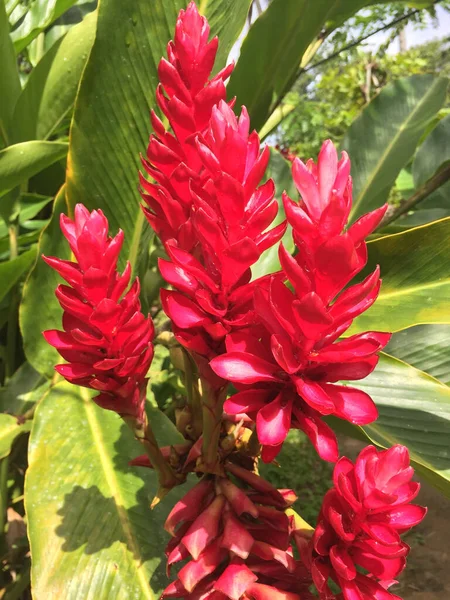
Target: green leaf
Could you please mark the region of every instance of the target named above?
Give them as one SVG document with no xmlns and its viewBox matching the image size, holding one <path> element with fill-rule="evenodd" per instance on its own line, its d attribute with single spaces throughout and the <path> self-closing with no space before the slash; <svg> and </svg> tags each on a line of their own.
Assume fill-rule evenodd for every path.
<svg viewBox="0 0 450 600">
<path fill-rule="evenodd" d="M 431 178 L 445 163 L 450 161 L 450 115 L 441 120 L 428 136 L 420 147 L 413 162 L 413 173 L 414 183 L 417 189 Z"/>
<path fill-rule="evenodd" d="M 60 361 L 59 355 L 55 349 L 46 343 L 42 335 L 43 330 L 55 328 L 60 328 L 62 312 L 54 294 L 56 287 L 62 281 L 57 273 L 52 269 L 40 258 L 42 254 L 49 256 L 56 256 L 62 259 L 70 259 L 70 249 L 60 230 L 59 223 L 60 213 L 71 214 L 67 205 L 63 187 L 55 200 L 52 218 L 49 224 L 43 231 L 38 248 L 38 259 L 24 287 L 19 313 L 21 330 L 25 354 L 28 360 L 35 370 L 49 378 L 54 375 L 54 365 Z M 39 311 L 35 310 L 38 305 Z"/>
<path fill-rule="evenodd" d="M 96 20 L 96 12 L 92 12 L 80 23 L 71 28 L 67 35 L 56 42 L 45 54 L 31 73 L 15 107 L 13 121 L 12 132 L 14 143 L 33 139 L 47 139 L 54 134 L 70 113 L 73 107 L 80 78 L 95 36 Z"/>
<path fill-rule="evenodd" d="M 10 415 L 4 414 L 0 414 L 0 459 L 7 457 L 10 453 L 12 445 L 15 439 L 20 435 L 31 430 L 31 421 L 26 421 L 22 424 L 18 423 L 17 419 Z"/>
<path fill-rule="evenodd" d="M 35 389 L 42 381 L 42 377 L 29 363 L 25 361 L 8 381 L 6 385 L 0 389 L 0 412 L 12 414 L 17 416 L 23 414 L 32 404 L 26 396 Z"/>
<path fill-rule="evenodd" d="M 278 106 L 266 122 L 259 132 L 260 138 L 262 140 L 275 130 L 283 121 L 296 107 L 296 105 L 290 104 L 283 104 Z"/>
<path fill-rule="evenodd" d="M 77 0 L 33 0 L 30 5 L 21 24 L 17 27 L 11 35 L 17 53 L 21 52 L 27 45 L 68 9 L 75 4 Z"/>
<path fill-rule="evenodd" d="M 215 72 L 224 67 L 229 53 L 242 30 L 245 24 L 247 16 L 252 0 L 198 0 L 197 5 L 200 13 L 206 16 L 210 25 L 212 34 L 219 37 L 219 47 L 215 67 Z"/>
<path fill-rule="evenodd" d="M 229 97 L 237 96 L 237 106 L 245 105 L 251 117 L 252 125 L 257 130 L 261 129 L 273 111 L 277 99 L 281 98 L 289 87 L 298 70 L 303 55 L 309 45 L 319 33 L 337 1 L 322 0 L 272 0 L 269 6 L 255 22 L 243 42 L 240 55 L 234 72 L 231 77 L 228 88 Z"/>
<path fill-rule="evenodd" d="M 20 201 L 19 219 L 19 223 L 22 224 L 28 220 L 32 219 L 46 206 L 52 201 L 52 198 L 44 196 L 37 194 L 32 194 L 26 193 L 21 196 Z"/>
<path fill-rule="evenodd" d="M 450 497 L 450 388 L 442 384 L 427 374 L 388 355 L 382 355 L 380 362 L 374 372 L 365 379 L 359 382 L 357 387 L 364 390 L 373 398 L 379 410 L 379 417 L 377 421 L 362 428 L 372 441 L 384 447 L 389 447 L 397 443 L 406 445 L 409 449 L 414 465 L 427 480 Z"/>
<path fill-rule="evenodd" d="M 29 246 L 37 242 L 39 238 L 41 232 L 39 231 L 34 231 L 24 234 L 18 236 L 17 240 L 18 246 L 22 251 Z M 8 256 L 2 256 L 2 259 L 7 259 L 9 256 L 9 250 L 10 246 L 8 237 L 0 239 L 0 256 L 6 254 Z"/>
<path fill-rule="evenodd" d="M 32 248 L 14 259 L 0 264 L 0 280 L 2 284 L 0 288 L 0 302 L 18 281 L 25 275 L 32 265 L 36 258 L 36 248 Z"/>
<path fill-rule="evenodd" d="M 129 3 L 118 0 L 103 0 L 99 6 L 96 38 L 80 84 L 71 131 L 70 158 L 66 184 L 66 190 L 69 206 L 82 202 L 90 209 L 101 208 L 109 219 L 111 231 L 116 232 L 120 227 L 125 233 L 123 257 L 128 257 L 134 266 L 151 232 L 139 207 L 139 195 L 137 189 L 140 152 L 145 152 L 150 130 L 149 110 L 154 104 L 155 91 L 158 81 L 157 66 L 161 57 L 166 54 L 167 41 L 172 37 L 178 10 L 186 5 L 184 0 L 135 0 Z"/>
<path fill-rule="evenodd" d="M 369 260 L 365 273 L 372 271 L 376 265 L 380 265 L 383 283 L 378 298 L 372 307 L 356 319 L 350 333 L 369 330 L 398 331 L 419 324 L 450 323 L 450 282 L 448 266 L 450 262 L 450 217 L 440 221 L 412 229 L 402 233 L 385 236 L 368 244 Z"/>
<path fill-rule="evenodd" d="M 399 218 L 389 225 L 381 230 L 381 234 L 399 233 L 413 228 L 432 223 L 432 222 L 440 220 L 450 216 L 450 209 L 440 208 L 431 208 L 429 209 L 421 209 L 403 216 Z"/>
<path fill-rule="evenodd" d="M 386 349 L 387 353 L 427 373 L 447 385 L 450 385 L 450 325 L 419 325 L 394 334 Z"/>
<path fill-rule="evenodd" d="M 142 453 L 142 449 L 129 430 L 114 413 L 100 409 L 90 399 L 88 391 L 63 383 L 56 386 L 36 409 L 30 441 L 29 460 L 25 489 L 25 503 L 29 524 L 29 537 L 33 557 L 32 576 L 33 596 L 35 600 L 86 600 L 156 599 L 168 582 L 164 572 L 164 547 L 169 538 L 163 528 L 163 522 L 172 506 L 186 490 L 186 486 L 172 491 L 162 504 L 150 511 L 149 499 L 156 490 L 156 478 L 152 470 L 127 466 L 130 459 Z"/>
<path fill-rule="evenodd" d="M 47 139 L 56 131 L 63 121 L 70 113 L 73 107 L 81 75 L 93 43 L 95 37 L 97 13 L 93 12 L 85 17 L 82 22 L 72 27 L 63 40 L 57 51 L 45 84 L 40 102 L 36 133 L 37 139 Z"/>
<path fill-rule="evenodd" d="M 27 180 L 37 173 L 65 156 L 68 150 L 68 144 L 61 142 L 37 141 L 37 140 L 16 144 L 0 151 L 0 196 L 1 196 Z"/>
<path fill-rule="evenodd" d="M 12 143 L 17 143 L 37 139 L 36 129 L 39 110 L 41 99 L 46 83 L 48 76 L 62 40 L 58 40 L 49 51 L 44 54 L 38 64 L 32 70 L 27 80 L 14 108 L 11 129 L 11 135 Z"/>
<path fill-rule="evenodd" d="M 229 85 L 229 97 L 237 96 L 237 106 L 244 105 L 248 108 L 253 127 L 260 130 L 293 84 L 300 71 L 302 60 L 307 56 L 306 64 L 310 61 L 324 39 L 323 35 L 327 36 L 363 7 L 376 3 L 379 0 L 272 0 L 267 8 L 255 22 L 243 42 L 237 64 Z"/>
<path fill-rule="evenodd" d="M 4 2 L 0 2 L 0 87 L 1 91 L 0 96 L 0 136 L 3 140 L 5 145 L 9 144 L 8 132 L 15 104 L 21 90 L 15 53 L 9 34 L 9 24 L 6 13 Z"/>
<path fill-rule="evenodd" d="M 411 77 L 400 79 L 386 86 L 351 125 L 342 143 L 342 149 L 349 153 L 352 163 L 353 191 L 353 204 L 352 215 L 353 219 L 380 206 L 387 200 L 389 192 L 401 170 L 412 159 L 416 147 L 427 125 L 441 107 L 445 100 L 448 83 L 447 78 L 436 78 L 431 75 L 415 75 Z"/>
</svg>

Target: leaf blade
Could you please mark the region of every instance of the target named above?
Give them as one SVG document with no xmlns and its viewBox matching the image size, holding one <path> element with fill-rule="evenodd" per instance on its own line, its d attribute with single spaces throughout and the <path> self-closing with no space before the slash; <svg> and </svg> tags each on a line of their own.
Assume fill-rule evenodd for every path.
<svg viewBox="0 0 450 600">
<path fill-rule="evenodd" d="M 352 161 L 353 193 L 353 206 L 351 216 L 353 220 L 362 214 L 381 206 L 387 199 L 389 191 L 403 167 L 407 164 L 414 154 L 415 148 L 428 124 L 441 107 L 445 99 L 448 82 L 447 78 L 435 78 L 430 75 L 416 75 L 398 80 L 386 86 L 380 93 L 362 112 L 350 127 L 342 143 L 342 149 L 347 151 Z"/>
</svg>

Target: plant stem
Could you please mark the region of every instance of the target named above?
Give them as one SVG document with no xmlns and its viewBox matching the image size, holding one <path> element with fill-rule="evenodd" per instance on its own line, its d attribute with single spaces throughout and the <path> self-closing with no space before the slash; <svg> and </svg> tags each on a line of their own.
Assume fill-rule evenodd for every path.
<svg viewBox="0 0 450 600">
<path fill-rule="evenodd" d="M 197 385 L 194 382 L 194 364 L 188 352 L 183 347 L 182 349 L 184 372 L 184 382 L 186 391 L 187 401 L 191 411 L 192 419 L 192 423 L 191 423 L 195 436 L 199 437 L 202 432 L 203 424 L 201 400 Z"/>
<path fill-rule="evenodd" d="M 4 550 L 5 540 L 4 534 L 5 536 L 6 513 L 8 504 L 7 497 L 8 490 L 7 487 L 7 482 L 9 462 L 8 456 L 0 461 L 0 531 L 1 547 L 2 551 Z"/>
<path fill-rule="evenodd" d="M 385 220 L 382 221 L 376 231 L 378 231 L 391 223 L 404 214 L 408 212 L 419 203 L 426 198 L 433 192 L 440 187 L 450 179 L 450 163 L 437 172 L 433 177 L 426 182 L 406 201 Z"/>
<path fill-rule="evenodd" d="M 177 477 L 172 468 L 162 454 L 153 431 L 146 417 L 144 423 L 136 420 L 138 419 L 124 417 L 124 421 L 128 424 L 135 434 L 136 439 L 142 443 L 153 467 L 157 473 L 161 491 L 160 489 L 158 500 L 173 487 L 180 483 L 181 479 Z"/>
<path fill-rule="evenodd" d="M 218 389 L 212 388 L 203 378 L 201 382 L 202 386 L 203 428 L 203 440 L 202 453 L 205 472 L 214 473 L 216 469 L 218 461 L 218 452 L 222 422 L 223 406 L 226 394 L 226 386 Z"/>
<path fill-rule="evenodd" d="M 5 372 L 6 378 L 10 378 L 15 371 L 15 362 L 17 339 L 17 311 L 18 299 L 17 286 L 15 286 L 11 292 L 10 306 L 9 308 L 7 330 L 7 346 Z M 18 229 L 17 223 L 18 219 L 18 215 L 9 225 L 10 260 L 14 260 L 18 255 L 17 233 Z"/>
</svg>

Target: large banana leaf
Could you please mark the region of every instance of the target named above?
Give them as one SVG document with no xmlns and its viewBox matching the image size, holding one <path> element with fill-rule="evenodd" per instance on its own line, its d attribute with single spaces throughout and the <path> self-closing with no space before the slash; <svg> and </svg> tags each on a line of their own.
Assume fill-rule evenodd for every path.
<svg viewBox="0 0 450 600">
<path fill-rule="evenodd" d="M 25 489 L 25 501 L 33 563 L 32 568 L 33 600 L 150 600 L 157 599 L 161 591 L 168 583 L 164 571 L 164 547 L 168 537 L 163 528 L 163 522 L 174 502 L 180 497 L 183 488 L 172 491 L 163 504 L 150 511 L 149 499 L 156 489 L 156 478 L 152 471 L 128 466 L 128 460 L 142 453 L 142 448 L 116 414 L 99 409 L 92 401 L 88 391 L 63 383 L 57 385 L 41 402 L 36 411 L 30 442 L 29 461 Z M 161 414 L 156 427 L 160 437 L 167 445 L 180 439 L 171 422 Z"/>
<path fill-rule="evenodd" d="M 243 42 L 239 59 L 229 85 L 229 97 L 237 96 L 238 105 L 245 105 L 250 113 L 253 128 L 260 130 L 273 111 L 276 100 L 283 96 L 298 71 L 302 57 L 307 48 L 321 30 L 336 2 L 328 0 L 272 0 L 267 9 L 255 22 Z"/>
<path fill-rule="evenodd" d="M 19 423 L 15 417 L 7 414 L 0 414 L 0 460 L 6 457 L 10 454 L 12 446 L 17 437 L 24 433 L 29 432 L 31 428 L 31 421 L 26 421 L 23 423 Z"/>
<path fill-rule="evenodd" d="M 353 191 L 353 204 L 352 215 L 353 219 L 380 206 L 387 201 L 389 193 L 402 168 L 406 166 L 413 156 L 417 145 L 429 123 L 439 110 L 445 100 L 448 83 L 447 78 L 436 78 L 431 75 L 416 75 L 398 80 L 386 86 L 380 93 L 362 112 L 349 128 L 342 143 L 342 148 L 349 153 L 352 163 Z"/>
<path fill-rule="evenodd" d="M 13 260 L 0 263 L 0 279 L 1 283 L 0 292 L 0 302 L 12 288 L 26 273 L 32 265 L 36 257 L 36 247 L 35 247 L 25 252 Z"/>
<path fill-rule="evenodd" d="M 11 36 L 14 42 L 16 53 L 22 51 L 26 46 L 69 8 L 76 3 L 77 0 L 32 0 L 30 4 L 23 20 L 20 24 L 14 31 Z"/>
<path fill-rule="evenodd" d="M 369 0 L 272 0 L 268 7 L 254 23 L 243 43 L 235 71 L 230 82 L 230 97 L 237 96 L 238 105 L 244 104 L 249 109 L 253 127 L 258 130 L 262 127 L 293 84 L 302 67 L 309 63 L 325 37 L 364 7 L 377 3 L 385 3 L 389 0 Z"/>
<path fill-rule="evenodd" d="M 43 57 L 32 71 L 28 80 L 17 102 L 14 113 L 13 126 L 14 143 L 34 139 L 48 139 L 57 129 L 68 115 L 73 107 L 80 78 L 95 36 L 96 20 L 96 11 L 86 17 L 82 22 L 72 27 L 65 37 L 55 43 Z"/>
<path fill-rule="evenodd" d="M 212 34 L 219 37 L 219 47 L 215 69 L 216 71 L 224 66 L 230 51 L 236 40 L 243 29 L 252 0 L 198 0 L 197 5 L 200 13 L 207 16 L 211 28 Z"/>
<path fill-rule="evenodd" d="M 59 226 L 60 213 L 64 213 L 73 216 L 66 202 L 64 187 L 55 200 L 52 219 L 41 235 L 38 252 L 38 259 L 24 287 L 19 315 L 24 348 L 25 353 L 29 362 L 36 371 L 50 378 L 54 375 L 54 366 L 60 359 L 59 355 L 55 349 L 46 343 L 42 335 L 43 330 L 54 328 L 60 328 L 62 312 L 54 294 L 56 287 L 61 281 L 56 272 L 52 269 L 41 259 L 41 255 L 54 256 L 64 259 L 70 259 L 70 249 L 65 239 L 61 234 Z"/>
<path fill-rule="evenodd" d="M 386 349 L 387 353 L 429 374 L 445 384 L 450 385 L 450 325 L 419 325 L 394 334 Z"/>
<path fill-rule="evenodd" d="M 64 142 L 34 141 L 23 142 L 6 148 L 0 152 L 0 197 L 52 164 L 66 156 L 68 149 L 68 144 Z"/>
<path fill-rule="evenodd" d="M 415 187 L 419 187 L 432 177 L 444 164 L 450 162 L 450 115 L 441 120 L 428 136 L 420 147 L 415 157 L 413 164 L 413 175 Z"/>
<path fill-rule="evenodd" d="M 380 265 L 383 282 L 378 299 L 370 309 L 355 320 L 351 332 L 370 330 L 398 331 L 419 324 L 450 323 L 450 280 L 449 275 L 450 253 L 450 217 L 440 221 L 412 229 L 402 233 L 384 236 L 368 244 L 369 254 L 369 262 L 366 272 L 374 269 L 376 265 Z"/>
<path fill-rule="evenodd" d="M 398 443 L 406 445 L 409 449 L 413 460 L 420 473 L 445 494 L 450 497 L 450 388 L 425 373 L 399 360 L 384 354 L 375 370 L 369 377 L 357 383 L 357 387 L 369 393 L 376 403 L 380 413 L 377 421 L 363 428 L 367 436 L 376 443 L 385 447 Z"/>
<path fill-rule="evenodd" d="M 9 33 L 9 25 L 6 13 L 4 2 L 0 2 L 0 87 L 1 91 L 0 96 L 0 146 L 9 144 L 8 132 L 15 104 L 21 90 L 20 82 L 18 72 L 14 50 Z"/>
</svg>

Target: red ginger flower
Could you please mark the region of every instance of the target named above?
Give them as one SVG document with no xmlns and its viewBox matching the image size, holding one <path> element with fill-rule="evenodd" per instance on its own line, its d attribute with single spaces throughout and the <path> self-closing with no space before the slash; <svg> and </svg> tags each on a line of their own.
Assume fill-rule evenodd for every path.
<svg viewBox="0 0 450 600">
<path fill-rule="evenodd" d="M 249 133 L 249 117 L 244 107 L 239 120 L 224 101 L 213 109 L 210 125 L 204 136 L 197 139 L 197 147 L 202 158 L 207 179 L 203 186 L 192 183 L 194 203 L 191 219 L 201 251 L 201 261 L 171 243 L 166 245 L 171 261 L 160 260 L 159 264 L 162 276 L 179 291 L 161 291 L 164 310 L 173 321 L 178 339 L 185 347 L 210 358 L 224 351 L 223 340 L 227 333 L 237 328 L 248 327 L 254 320 L 252 296 L 254 287 L 267 285 L 268 280 L 249 283 L 251 276 L 250 268 L 259 258 L 261 253 L 280 239 L 286 228 L 285 222 L 266 232 L 277 213 L 278 206 L 274 196 L 274 185 L 272 179 L 258 187 L 267 165 L 269 154 L 267 146 L 261 153 L 259 137 L 255 131 Z"/>
<path fill-rule="evenodd" d="M 166 521 L 165 528 L 173 537 L 166 549 L 168 572 L 173 564 L 188 559 L 187 563 L 180 569 L 177 579 L 168 586 L 163 594 L 163 598 L 179 598 L 201 600 L 313 600 L 308 590 L 310 577 L 306 569 L 294 558 L 289 544 L 290 532 L 290 521 L 284 511 L 296 498 L 292 490 L 277 490 L 257 475 L 231 463 L 226 465 L 226 470 L 235 477 L 236 484 L 228 477 L 205 478 L 189 491 L 181 501 L 176 504 Z"/>
<path fill-rule="evenodd" d="M 336 437 L 331 429 L 320 420 L 322 416 L 331 414 L 359 425 L 367 424 L 377 419 L 377 410 L 372 400 L 366 393 L 351 387 L 335 384 L 341 380 L 355 380 L 365 378 L 375 367 L 378 360 L 377 354 L 389 341 L 390 333 L 369 332 L 355 335 L 341 341 L 336 341 L 350 326 L 353 319 L 369 307 L 376 299 L 380 285 L 378 269 L 362 282 L 336 295 L 366 263 L 367 251 L 364 238 L 378 223 L 384 213 L 384 208 L 363 217 L 346 232 L 342 233 L 351 205 L 350 163 L 345 155 L 338 164 L 336 151 L 330 142 L 326 142 L 320 154 L 317 168 L 311 162 L 308 171 L 297 158 L 293 167 L 295 184 L 302 192 L 303 202 L 299 206 L 285 199 L 286 211 L 299 252 L 294 259 L 281 244 L 279 252 L 282 274 L 274 276 L 268 288 L 259 287 L 255 290 L 254 309 L 262 325 L 249 333 L 232 332 L 226 339 L 227 353 L 212 360 L 210 365 L 217 375 L 234 383 L 241 391 L 227 400 L 223 409 L 230 415 L 246 415 L 256 422 L 258 437 L 263 447 L 262 459 L 269 462 L 278 454 L 290 428 L 300 428 L 308 435 L 322 458 L 335 462 L 338 457 Z M 286 278 L 292 286 L 292 292 L 281 279 Z"/>
<path fill-rule="evenodd" d="M 168 61 L 162 60 L 158 69 L 162 86 L 158 88 L 157 101 L 172 126 L 175 136 L 166 132 L 154 114 L 152 120 L 156 135 L 151 137 L 144 168 L 157 181 L 156 185 L 140 177 L 145 199 L 151 210 L 144 209 L 150 223 L 165 244 L 171 261 L 159 261 L 163 277 L 178 291 L 161 293 L 164 309 L 173 321 L 178 339 L 184 346 L 204 357 L 210 358 L 224 351 L 223 341 L 226 334 L 235 327 L 245 326 L 254 320 L 252 308 L 252 287 L 246 285 L 251 277 L 250 267 L 257 261 L 261 253 L 280 239 L 287 227 L 284 223 L 269 231 L 265 231 L 277 214 L 278 206 L 274 196 L 274 186 L 271 180 L 259 186 L 269 159 L 269 148 L 260 151 L 260 141 L 256 131 L 250 132 L 250 121 L 245 107 L 238 120 L 225 100 L 224 81 L 232 71 L 231 65 L 209 81 L 210 75 L 217 49 L 217 37 L 208 43 L 209 27 L 206 20 L 198 14 L 195 4 L 191 2 L 186 11 L 181 11 L 176 26 L 175 41 L 168 44 Z"/>
<path fill-rule="evenodd" d="M 411 481 L 414 472 L 411 466 L 407 447 L 396 445 L 388 450 L 378 451 L 372 446 L 365 447 L 353 464 L 348 458 L 341 458 L 334 468 L 334 487 L 325 496 L 315 532 L 310 545 L 310 559 L 313 579 L 322 600 L 335 598 L 327 584 L 330 578 L 341 587 L 344 600 L 402 600 L 387 590 L 406 565 L 406 558 L 410 548 L 399 536 L 422 521 L 426 513 L 426 508 L 410 504 L 419 492 L 420 484 Z M 361 567 L 368 572 L 364 576 L 356 567 Z"/>
<path fill-rule="evenodd" d="M 94 399 L 97 404 L 125 416 L 141 419 L 143 414 L 147 381 L 146 375 L 153 357 L 153 347 L 151 343 L 154 332 L 152 321 L 140 312 L 139 289 L 139 279 L 135 281 L 129 290 L 125 292 L 130 282 L 131 268 L 129 262 L 121 275 L 117 270 L 117 263 L 124 237 L 121 230 L 114 238 L 108 237 L 108 222 L 101 210 L 89 212 L 82 204 L 75 206 L 75 221 L 64 215 L 60 218 L 61 228 L 75 257 L 75 262 L 44 256 L 45 261 L 61 275 L 69 285 L 59 285 L 55 293 L 63 310 L 63 331 L 51 330 L 43 332 L 46 339 L 69 364 L 59 364 L 54 368 L 69 382 L 101 392 Z"/>
<path fill-rule="evenodd" d="M 218 46 L 217 36 L 208 42 L 210 29 L 207 20 L 199 14 L 194 2 L 190 2 L 186 10 L 181 10 L 176 24 L 175 39 L 167 45 L 168 60 L 162 58 L 157 71 L 161 82 L 157 90 L 157 102 L 170 124 L 175 135 L 167 132 L 163 124 L 152 110 L 151 119 L 155 134 L 151 136 L 147 151 L 147 160 L 143 160 L 144 169 L 158 184 L 149 183 L 141 174 L 142 197 L 149 207 L 144 210 L 149 223 L 164 243 L 172 239 L 176 240 L 181 248 L 191 250 L 197 243 L 190 219 L 192 203 L 190 181 L 198 178 L 202 163 L 195 147 L 195 137 L 208 127 L 213 107 L 226 97 L 224 82 L 232 72 L 234 65 L 229 65 L 214 77 L 209 79 L 214 63 Z"/>
</svg>

